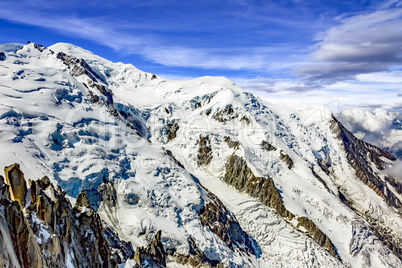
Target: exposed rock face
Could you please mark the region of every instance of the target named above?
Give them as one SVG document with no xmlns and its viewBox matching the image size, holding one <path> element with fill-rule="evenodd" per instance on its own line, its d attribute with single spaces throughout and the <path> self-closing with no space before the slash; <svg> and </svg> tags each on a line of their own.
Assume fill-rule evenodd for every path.
<svg viewBox="0 0 402 268">
<path fill-rule="evenodd" d="M 213 120 L 214 119 L 219 122 L 224 122 L 229 121 L 237 117 L 238 117 L 238 115 L 234 110 L 232 105 L 227 105 L 225 109 L 219 111 L 213 116 Z"/>
<path fill-rule="evenodd" d="M 21 210 L 20 203 L 12 200 L 8 199 L 9 195 L 3 189 L 7 189 L 10 187 L 1 182 L 0 183 L 0 191 L 6 194 L 0 196 L 0 250 L 0 261 L 4 266 L 2 267 L 9 267 L 5 265 L 9 263 L 11 267 L 42 267 L 45 263 L 38 245 L 29 224 Z"/>
<path fill-rule="evenodd" d="M 70 265 L 77 267 L 115 267 L 134 255 L 131 244 L 120 240 L 117 234 L 101 221 L 99 215 L 92 209 L 85 193 L 81 193 L 74 208 L 65 196 L 66 194 L 61 188 L 50 183 L 49 179 L 45 177 L 37 181 L 32 181 L 29 196 L 31 205 L 23 212 L 20 203 L 9 199 L 8 187 L 0 177 L 0 239 L 1 243 L 0 250 L 0 264 L 9 264 L 13 267 L 63 267 Z M 6 169 L 13 178 L 18 175 L 21 179 L 21 172 L 18 164 L 13 164 L 12 168 Z"/>
<path fill-rule="evenodd" d="M 211 142 L 209 137 L 207 136 L 201 136 L 199 141 L 199 145 L 198 156 L 197 164 L 201 166 L 205 166 L 209 164 L 213 157 L 212 154 Z"/>
<path fill-rule="evenodd" d="M 82 192 L 78 195 L 77 200 L 75 206 L 82 208 L 88 208 L 90 207 L 90 203 L 88 198 L 85 192 Z"/>
<path fill-rule="evenodd" d="M 112 89 L 108 88 L 107 84 L 102 76 L 96 72 L 86 63 L 84 59 L 77 58 L 73 56 L 66 54 L 62 52 L 57 53 L 57 58 L 61 60 L 67 67 L 69 71 L 70 75 L 76 77 L 84 75 L 87 77 L 87 83 L 83 83 L 84 86 L 89 89 L 89 98 L 92 103 L 97 103 L 101 106 L 106 105 L 107 108 L 110 114 L 122 121 L 130 128 L 136 130 L 139 135 L 146 138 L 148 134 L 146 128 L 142 122 L 136 117 L 131 114 L 130 112 L 119 109 L 117 110 L 114 102 Z M 94 89 L 102 95 L 100 96 L 96 95 L 90 88 Z"/>
<path fill-rule="evenodd" d="M 262 148 L 267 151 L 275 151 L 277 148 L 266 141 L 263 140 L 261 143 Z"/>
<path fill-rule="evenodd" d="M 224 139 L 224 140 L 227 144 L 229 148 L 237 150 L 238 148 L 239 150 L 240 143 L 239 141 L 235 141 L 231 140 L 229 136 L 225 136 Z"/>
<path fill-rule="evenodd" d="M 76 77 L 81 75 L 84 74 L 88 75 L 91 79 L 95 81 L 99 80 L 104 82 L 98 74 L 95 73 L 83 59 L 80 59 L 70 55 L 68 55 L 62 52 L 57 53 L 57 58 L 61 60 L 64 64 L 68 66 L 70 70 L 69 71 L 71 75 Z"/>
<path fill-rule="evenodd" d="M 20 169 L 20 168 L 19 164 L 14 164 L 9 166 L 4 169 L 7 184 L 10 186 L 10 194 L 11 200 L 19 202 L 22 207 L 26 206 L 25 205 L 25 197 L 27 192 L 27 188 L 26 183 L 23 172 Z"/>
<path fill-rule="evenodd" d="M 6 58 L 6 56 L 4 52 L 0 52 L 0 61 L 4 61 Z"/>
<path fill-rule="evenodd" d="M 177 160 L 173 154 L 170 150 L 165 150 L 166 154 L 169 155 L 170 158 L 180 167 L 184 169 L 185 168 L 182 163 L 178 160 Z"/>
<path fill-rule="evenodd" d="M 28 222 L 21 211 L 18 203 L 3 198 L 0 202 L 0 211 L 1 209 L 6 224 L 2 226 L 1 230 L 3 239 L 7 240 L 8 235 L 13 245 L 12 249 L 8 248 L 9 254 L 16 256 L 16 259 L 12 260 L 12 263 L 18 262 L 14 265 L 24 267 L 43 267 L 45 263 L 41 252 L 31 228 Z"/>
<path fill-rule="evenodd" d="M 246 161 L 242 158 L 234 154 L 228 159 L 226 165 L 226 172 L 224 177 L 224 181 L 229 184 L 235 187 L 237 190 L 245 192 L 261 201 L 263 204 L 276 210 L 280 215 L 289 219 L 291 219 L 295 216 L 287 210 L 284 206 L 280 195 L 274 184 L 273 180 L 270 178 L 255 177 L 252 171 L 247 165 Z"/>
<path fill-rule="evenodd" d="M 80 257 L 80 265 L 84 265 L 87 267 L 108 267 L 111 253 L 106 240 L 103 235 L 103 229 L 101 220 L 98 214 L 93 209 L 89 207 L 90 205 L 85 193 L 81 192 L 76 204 L 72 210 L 71 232 L 75 234 L 71 238 L 72 242 L 71 244 L 75 255 Z"/>
<path fill-rule="evenodd" d="M 10 199 L 10 197 L 9 186 L 6 184 L 5 183 L 4 177 L 0 175 L 0 198 L 9 199 Z"/>
<path fill-rule="evenodd" d="M 330 240 L 314 223 L 314 222 L 309 219 L 305 217 L 299 217 L 297 227 L 301 226 L 305 228 L 310 236 L 321 246 L 328 250 L 333 256 L 337 256 L 337 254 L 336 250 L 334 246 Z"/>
<path fill-rule="evenodd" d="M 252 244 L 252 238 L 245 232 L 243 230 L 236 219 L 227 209 L 224 205 L 215 195 L 204 188 L 209 198 L 204 207 L 200 210 L 201 216 L 200 220 L 202 224 L 209 227 L 211 231 L 215 233 L 223 241 L 227 244 L 227 246 L 233 250 L 236 248 L 255 255 L 255 251 Z"/>
<path fill-rule="evenodd" d="M 183 255 L 176 252 L 168 257 L 168 259 L 181 264 L 184 265 L 188 265 L 192 267 L 216 267 L 220 268 L 221 267 L 225 267 L 222 263 L 212 260 L 205 256 L 203 252 L 198 248 L 194 240 L 190 238 L 189 241 L 189 246 L 190 248 L 189 255 Z"/>
<path fill-rule="evenodd" d="M 117 232 L 112 229 L 104 223 L 103 224 L 104 236 L 108 245 L 111 250 L 110 265 L 110 267 L 114 267 L 118 264 L 124 263 L 128 258 L 133 258 L 134 256 L 134 250 L 132 245 L 131 242 L 126 242 L 122 240 L 119 239 Z"/>
<path fill-rule="evenodd" d="M 165 251 L 161 242 L 161 235 L 162 235 L 161 231 L 158 231 L 155 236 L 155 239 L 145 248 L 141 247 L 137 248 L 135 254 L 134 259 L 136 263 L 137 267 L 166 267 L 166 255 Z"/>
<path fill-rule="evenodd" d="M 251 196 L 259 200 L 263 204 L 276 210 L 279 215 L 290 220 L 296 217 L 296 216 L 286 209 L 283 203 L 280 195 L 271 178 L 256 177 L 248 166 L 244 159 L 234 154 L 231 155 L 226 164 L 226 172 L 224 176 L 224 181 L 229 184 L 235 187 L 237 190 L 246 192 Z M 298 219 L 298 224 L 296 227 L 302 226 L 306 229 L 308 234 L 319 244 L 329 251 L 333 256 L 338 257 L 337 253 L 333 244 L 327 236 L 309 219 L 302 217 Z"/>
<path fill-rule="evenodd" d="M 346 154 L 350 166 L 355 170 L 357 178 L 371 188 L 375 193 L 381 197 L 390 205 L 400 210 L 402 206 L 401 200 L 389 189 L 388 182 L 400 195 L 402 191 L 402 184 L 392 177 L 386 176 L 382 179 L 378 173 L 373 170 L 373 164 L 377 169 L 382 170 L 388 165 L 385 159 L 392 160 L 397 160 L 391 154 L 372 145 L 364 142 L 358 139 L 349 131 L 333 116 L 331 123 L 331 130 L 341 142 L 341 145 Z M 339 188 L 339 193 L 341 198 L 345 204 L 355 211 L 370 223 L 373 232 L 398 258 L 402 260 L 402 239 L 399 237 L 395 237 L 386 225 L 385 225 L 377 218 L 372 217 L 370 211 L 361 211 L 359 207 L 355 207 L 353 201 L 349 199 L 348 194 L 343 190 Z"/>
<path fill-rule="evenodd" d="M 248 125 L 251 123 L 251 120 L 245 115 L 244 114 L 240 120 L 242 122 L 243 122 Z"/>
<path fill-rule="evenodd" d="M 393 186 L 394 185 L 399 194 L 402 194 L 402 185 L 395 180 L 387 177 L 385 182 L 373 169 L 370 163 L 374 163 L 377 169 L 382 170 L 387 167 L 388 164 L 381 158 L 385 158 L 393 161 L 397 159 L 391 155 L 391 154 L 372 145 L 364 142 L 358 139 L 349 131 L 334 117 L 331 123 L 331 129 L 338 139 L 342 141 L 343 148 L 346 153 L 349 164 L 356 170 L 356 175 L 361 181 L 367 185 L 380 196 L 390 205 L 398 209 L 402 207 L 402 203 L 394 193 L 387 187 L 387 181 Z"/>
<path fill-rule="evenodd" d="M 168 123 L 168 133 L 167 138 L 168 136 L 169 141 L 171 141 L 175 139 L 177 135 L 177 131 L 179 130 L 179 126 L 178 123 Z"/>
<path fill-rule="evenodd" d="M 287 164 L 287 165 L 290 170 L 293 166 L 293 162 L 291 158 L 283 151 L 281 149 L 280 154 L 280 158 L 283 162 Z"/>
<path fill-rule="evenodd" d="M 51 201 L 46 195 L 40 194 L 37 198 L 37 214 L 38 218 L 44 222 L 46 224 L 50 224 L 51 220 L 52 212 L 52 205 Z"/>
</svg>

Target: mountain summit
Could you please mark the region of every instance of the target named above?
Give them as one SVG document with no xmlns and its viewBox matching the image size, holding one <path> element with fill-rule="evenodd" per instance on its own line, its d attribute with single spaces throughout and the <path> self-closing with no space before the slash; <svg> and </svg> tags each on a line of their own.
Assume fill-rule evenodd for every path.
<svg viewBox="0 0 402 268">
<path fill-rule="evenodd" d="M 6 167 L 4 184 L 0 193 L 0 240 L 5 241 L 0 248 L 1 263 L 10 263 L 12 267 L 39 267 L 46 266 L 79 267 L 111 267 L 117 265 L 126 267 L 402 267 L 402 183 L 382 171 L 393 165 L 395 159 L 391 154 L 356 138 L 326 108 L 319 106 L 276 106 L 265 102 L 242 89 L 226 78 L 204 77 L 188 81 L 169 81 L 151 73 L 142 72 L 130 64 L 114 63 L 76 46 L 60 43 L 47 48 L 30 42 L 17 50 L 0 52 L 0 142 L 2 150 L 0 165 Z M 24 237 L 9 236 L 16 224 L 10 217 L 10 207 L 23 223 L 34 262 L 22 257 L 18 248 Z M 61 248 L 59 255 L 43 245 L 51 242 Z M 41 206 L 37 204 L 36 194 L 50 204 Z M 92 240 L 93 249 L 82 238 L 87 235 Z M 56 210 L 61 202 L 66 210 Z M 72 222 L 68 232 L 65 222 Z M 89 259 L 98 256 L 99 262 Z M 73 244 L 68 246 L 60 241 Z"/>
</svg>

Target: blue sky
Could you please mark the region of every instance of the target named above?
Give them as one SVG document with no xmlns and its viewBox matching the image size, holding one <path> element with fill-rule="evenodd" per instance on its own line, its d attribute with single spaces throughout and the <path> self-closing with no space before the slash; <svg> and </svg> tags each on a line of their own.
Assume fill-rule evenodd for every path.
<svg viewBox="0 0 402 268">
<path fill-rule="evenodd" d="M 110 60 L 131 63 L 142 70 L 155 73 L 163 77 L 174 79 L 188 79 L 206 75 L 228 77 L 246 89 L 252 91 L 261 97 L 275 103 L 298 103 L 318 104 L 346 108 L 360 107 L 369 109 L 381 107 L 402 112 L 402 1 L 341 0 L 337 1 L 299 0 L 256 1 L 246 0 L 162 1 L 158 0 L 138 1 L 90 1 L 66 0 L 62 1 L 26 0 L 14 1 L 2 0 L 0 12 L 0 43 L 15 42 L 25 43 L 29 40 L 47 46 L 57 42 L 73 43 Z"/>
</svg>

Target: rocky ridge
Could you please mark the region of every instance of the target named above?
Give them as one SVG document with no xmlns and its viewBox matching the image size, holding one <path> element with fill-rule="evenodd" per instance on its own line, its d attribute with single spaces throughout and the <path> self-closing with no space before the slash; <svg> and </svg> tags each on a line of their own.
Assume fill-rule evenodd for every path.
<svg viewBox="0 0 402 268">
<path fill-rule="evenodd" d="M 120 240 L 116 233 L 103 223 L 96 211 L 91 208 L 88 198 L 84 192 L 79 194 L 76 204 L 72 206 L 64 191 L 58 186 L 54 186 L 47 177 L 34 181 L 29 180 L 31 187 L 26 190 L 19 190 L 25 188 L 20 186 L 27 184 L 24 175 L 20 168 L 19 164 L 14 164 L 5 168 L 6 182 L 0 177 L 1 200 L 0 211 L 1 219 L 0 238 L 3 242 L 0 248 L 0 262 L 6 267 L 10 264 L 14 267 L 63 267 L 71 265 L 75 267 L 115 267 L 119 264 L 124 263 L 128 258 L 133 257 L 133 250 L 131 244 Z M 22 204 L 21 200 L 25 200 L 26 204 Z"/>
</svg>

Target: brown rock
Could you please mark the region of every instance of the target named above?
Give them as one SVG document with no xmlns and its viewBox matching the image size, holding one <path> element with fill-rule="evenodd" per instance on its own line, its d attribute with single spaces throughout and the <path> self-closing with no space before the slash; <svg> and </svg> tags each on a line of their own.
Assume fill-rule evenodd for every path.
<svg viewBox="0 0 402 268">
<path fill-rule="evenodd" d="M 21 267 L 31 268 L 38 267 L 44 267 L 44 261 L 39 247 L 35 237 L 29 224 L 21 210 L 18 202 L 13 202 L 9 200 L 4 200 L 4 199 L 0 201 L 0 206 L 4 211 L 5 221 L 9 224 L 7 225 L 8 229 L 10 238 L 11 238 L 14 249 L 15 254 Z"/>
<path fill-rule="evenodd" d="M 20 169 L 20 165 L 16 163 L 14 164 L 9 166 L 5 168 L 4 172 L 5 172 L 7 184 L 10 186 L 10 194 L 11 200 L 20 202 L 21 207 L 25 207 L 25 197 L 27 192 L 27 188 L 26 183 L 23 172 Z"/>
<path fill-rule="evenodd" d="M 235 141 L 231 140 L 229 136 L 225 136 L 224 139 L 224 140 L 227 144 L 229 148 L 233 149 L 238 150 L 240 146 L 240 142 L 239 141 Z"/>
<path fill-rule="evenodd" d="M 149 266 L 146 267 L 166 267 L 166 255 L 162 242 L 160 241 L 162 232 L 160 229 L 155 236 L 155 238 L 146 248 L 140 247 L 137 248 L 134 257 L 135 263 L 136 261 L 137 266 L 142 267 L 144 267 L 143 263 L 147 262 Z"/>
<path fill-rule="evenodd" d="M 45 224 L 49 224 L 51 221 L 52 210 L 52 206 L 51 201 L 47 196 L 41 194 L 37 196 L 37 214 L 40 220 L 41 219 Z"/>
<path fill-rule="evenodd" d="M 82 192 L 78 195 L 77 200 L 75 206 L 82 207 L 88 207 L 86 208 L 90 207 L 90 202 L 85 192 Z"/>
<path fill-rule="evenodd" d="M 29 180 L 29 181 L 31 184 L 31 190 L 30 194 L 31 200 L 31 204 L 35 204 L 37 199 L 37 186 L 36 181 L 33 181 Z"/>
<path fill-rule="evenodd" d="M 293 166 L 294 165 L 292 160 L 289 156 L 289 155 L 285 153 L 285 152 L 281 150 L 280 153 L 280 158 L 283 162 L 287 164 L 287 165 L 290 170 Z"/>
<path fill-rule="evenodd" d="M 275 151 L 277 148 L 276 147 L 272 145 L 268 142 L 264 140 L 261 143 L 262 148 L 267 151 Z"/>
<path fill-rule="evenodd" d="M 207 192 L 208 200 L 205 205 L 200 211 L 200 220 L 202 225 L 206 226 L 222 240 L 229 248 L 233 250 L 236 248 L 247 253 L 256 254 L 252 245 L 252 240 L 245 231 L 244 232 L 237 220 L 219 199 L 219 198 L 205 188 L 203 189 Z"/>
<path fill-rule="evenodd" d="M 335 247 L 327 235 L 326 235 L 317 227 L 313 221 L 305 217 L 300 217 L 299 219 L 298 217 L 298 222 L 297 227 L 303 226 L 307 231 L 309 235 L 310 236 L 321 246 L 328 250 L 331 254 L 332 255 L 338 257 Z"/>
<path fill-rule="evenodd" d="M 9 199 L 10 199 L 10 194 L 9 187 L 6 183 L 5 185 L 4 177 L 0 175 L 0 198 Z"/>
<path fill-rule="evenodd" d="M 225 108 L 216 113 L 213 117 L 216 121 L 223 123 L 231 120 L 239 116 L 237 115 L 239 114 L 235 113 L 235 112 L 232 105 L 227 105 Z"/>
<path fill-rule="evenodd" d="M 292 220 L 295 216 L 285 208 L 280 194 L 275 186 L 273 179 L 271 178 L 256 177 L 248 166 L 245 160 L 237 155 L 233 154 L 228 160 L 226 164 L 226 172 L 224 178 L 225 182 L 235 187 L 237 190 L 246 192 L 251 196 L 258 199 L 263 204 L 276 210 L 282 217 Z M 309 235 L 318 243 L 329 251 L 334 257 L 338 257 L 337 253 L 334 246 L 330 240 L 312 221 L 307 218 L 302 217 L 297 219 L 299 223 L 297 227 L 302 226 L 307 230 Z"/>
<path fill-rule="evenodd" d="M 176 252 L 175 251 L 173 255 L 168 256 L 170 261 L 171 260 L 186 266 L 195 267 L 203 267 L 207 268 L 212 267 L 216 267 L 220 268 L 222 267 L 226 267 L 226 266 L 218 261 L 209 259 L 197 246 L 195 242 L 191 237 L 189 240 L 189 245 L 190 249 L 189 251 L 189 255 L 184 255 Z"/>
<path fill-rule="evenodd" d="M 199 141 L 199 145 L 198 156 L 197 164 L 201 166 L 205 166 L 209 164 L 213 157 L 212 155 L 212 151 L 210 139 L 208 136 L 201 136 Z"/>
<path fill-rule="evenodd" d="M 176 138 L 177 134 L 178 129 L 179 131 L 179 126 L 177 122 L 173 124 L 172 123 L 168 123 L 168 137 L 169 141 L 171 141 Z"/>
<path fill-rule="evenodd" d="M 46 189 L 51 183 L 50 184 L 50 179 L 46 176 L 43 177 L 43 178 L 37 181 L 37 185 L 43 190 L 47 190 Z"/>
</svg>

